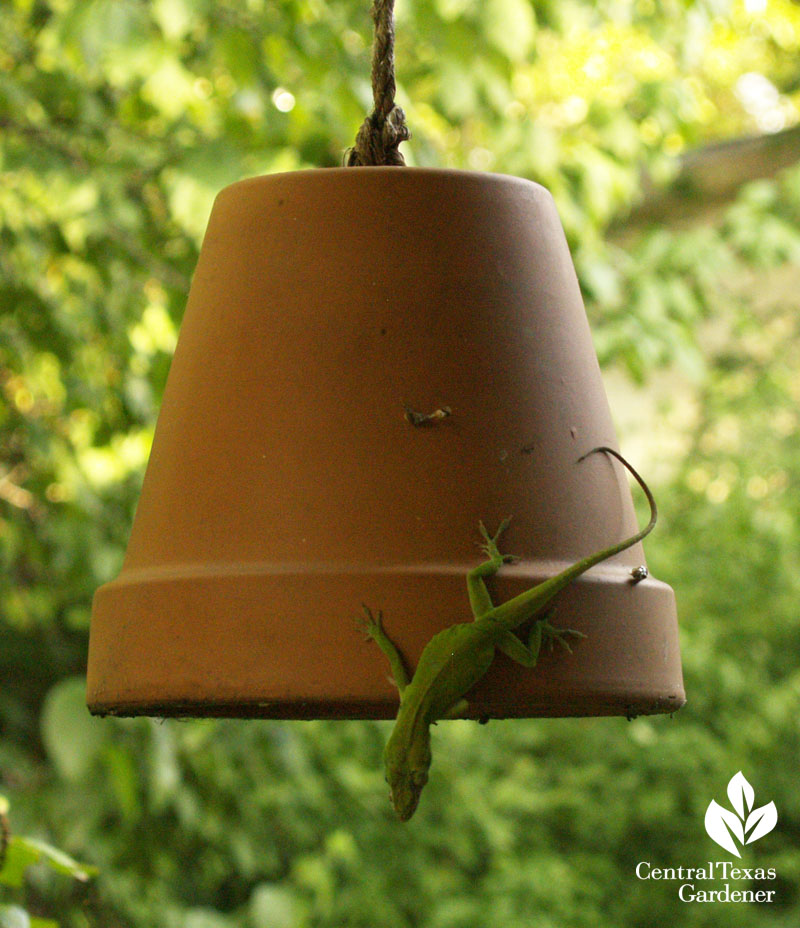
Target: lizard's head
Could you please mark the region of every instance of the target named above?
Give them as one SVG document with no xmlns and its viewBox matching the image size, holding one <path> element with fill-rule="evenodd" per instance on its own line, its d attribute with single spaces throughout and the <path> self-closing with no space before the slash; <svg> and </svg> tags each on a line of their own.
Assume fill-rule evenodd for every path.
<svg viewBox="0 0 800 928">
<path fill-rule="evenodd" d="M 428 780 L 428 772 L 432 757 L 429 740 L 425 739 L 407 744 L 403 744 L 390 737 L 384 753 L 386 780 L 390 787 L 390 799 L 400 821 L 408 821 L 416 810 L 422 790 Z"/>
</svg>

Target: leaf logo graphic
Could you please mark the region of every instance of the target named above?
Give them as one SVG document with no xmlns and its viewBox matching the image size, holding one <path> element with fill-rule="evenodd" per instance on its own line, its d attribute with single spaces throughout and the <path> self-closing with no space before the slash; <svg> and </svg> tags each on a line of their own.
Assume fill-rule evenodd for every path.
<svg viewBox="0 0 800 928">
<path fill-rule="evenodd" d="M 753 810 L 754 790 L 740 770 L 729 781 L 727 789 L 728 798 L 735 811 L 730 811 L 712 800 L 707 808 L 705 818 L 705 827 L 709 836 L 728 852 L 741 857 L 737 841 L 741 845 L 752 843 L 773 830 L 777 822 L 777 812 L 774 801 Z"/>
</svg>

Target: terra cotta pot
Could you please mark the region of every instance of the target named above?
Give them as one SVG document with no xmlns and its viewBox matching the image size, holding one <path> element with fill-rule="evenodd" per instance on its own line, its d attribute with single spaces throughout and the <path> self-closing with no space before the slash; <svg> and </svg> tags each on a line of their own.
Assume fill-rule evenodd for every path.
<svg viewBox="0 0 800 928">
<path fill-rule="evenodd" d="M 363 603 L 383 611 L 386 628 L 412 666 L 435 631 L 470 617 L 464 575 L 480 560 L 478 520 L 493 530 L 505 516 L 514 517 L 500 548 L 523 557 L 492 581 L 496 603 L 637 530 L 624 469 L 600 453 L 576 464 L 586 450 L 616 441 L 573 265 L 551 195 L 540 185 L 513 177 L 456 171 L 378 167 L 302 171 L 244 180 L 221 191 L 215 202 L 190 294 L 122 572 L 96 593 L 91 628 L 87 702 L 94 713 L 287 717 L 391 717 L 398 702 L 384 657 L 355 625 Z M 632 583 L 631 569 L 646 562 L 640 544 L 585 574 L 559 595 L 553 624 L 585 632 L 572 651 L 545 653 L 536 669 L 525 669 L 500 656 L 468 697 L 474 717 L 634 714 L 672 711 L 684 703 L 673 592 L 656 578 Z M 426 414 L 448 407 L 452 414 L 415 428 L 405 410 Z"/>
</svg>

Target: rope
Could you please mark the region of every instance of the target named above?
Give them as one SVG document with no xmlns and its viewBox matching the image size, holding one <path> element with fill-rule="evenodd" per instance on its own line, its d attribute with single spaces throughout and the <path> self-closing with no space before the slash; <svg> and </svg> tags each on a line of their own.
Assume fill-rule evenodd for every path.
<svg viewBox="0 0 800 928">
<path fill-rule="evenodd" d="M 372 65 L 372 82 L 374 109 L 359 129 L 354 146 L 346 154 L 345 166 L 386 165 L 404 166 L 405 161 L 398 149 L 400 143 L 410 138 L 410 132 L 405 122 L 405 115 L 402 109 L 394 104 L 396 88 L 394 68 L 394 0 L 373 0 L 374 35 Z"/>
</svg>

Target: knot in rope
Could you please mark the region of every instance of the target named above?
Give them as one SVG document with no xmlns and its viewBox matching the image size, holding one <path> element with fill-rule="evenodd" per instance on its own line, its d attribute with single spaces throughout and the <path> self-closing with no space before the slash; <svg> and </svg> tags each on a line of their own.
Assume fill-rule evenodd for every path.
<svg viewBox="0 0 800 928">
<path fill-rule="evenodd" d="M 372 85 L 374 109 L 359 129 L 354 146 L 346 155 L 346 166 L 386 165 L 404 166 L 405 161 L 398 149 L 401 142 L 408 140 L 411 134 L 406 124 L 404 111 L 394 103 L 396 88 L 394 68 L 394 0 L 373 0 L 373 18 L 375 30 L 372 63 Z"/>
</svg>

